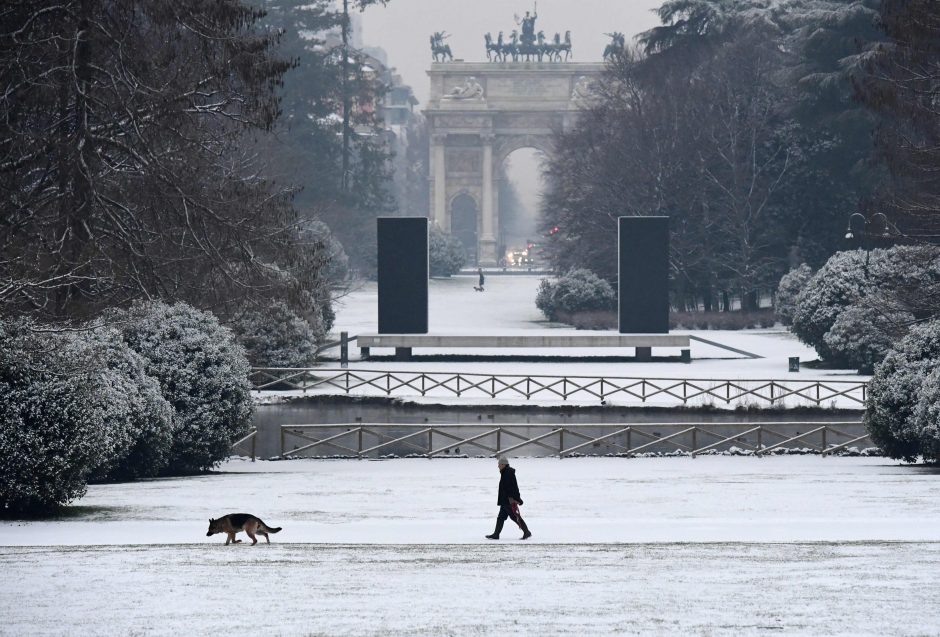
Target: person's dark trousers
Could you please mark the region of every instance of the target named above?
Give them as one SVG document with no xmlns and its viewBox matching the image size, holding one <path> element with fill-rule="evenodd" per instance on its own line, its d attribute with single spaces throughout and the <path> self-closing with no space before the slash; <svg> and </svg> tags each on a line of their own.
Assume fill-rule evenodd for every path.
<svg viewBox="0 0 940 637">
<path fill-rule="evenodd" d="M 517 507 L 513 507 L 509 505 L 501 505 L 498 515 L 495 530 L 491 536 L 486 536 L 492 539 L 498 539 L 503 527 L 504 523 L 507 518 L 512 519 L 520 528 L 523 532 L 525 537 L 532 535 L 520 514 Z"/>
</svg>

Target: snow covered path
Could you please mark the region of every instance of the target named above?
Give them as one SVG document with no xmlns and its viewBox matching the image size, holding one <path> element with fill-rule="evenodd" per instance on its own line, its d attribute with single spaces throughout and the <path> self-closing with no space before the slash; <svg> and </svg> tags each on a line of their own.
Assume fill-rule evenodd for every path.
<svg viewBox="0 0 940 637">
<path fill-rule="evenodd" d="M 0 549 L 0 569 L 17 590 L 1 596 L 2 634 L 309 635 L 596 635 L 619 634 L 670 635 L 935 635 L 940 627 L 935 575 L 940 565 L 940 544 L 863 543 L 859 544 L 629 544 L 580 546 L 514 543 L 495 545 L 331 545 L 275 544 L 259 547 L 190 545 L 112 548 L 101 547 Z"/>
<path fill-rule="evenodd" d="M 514 458 L 533 539 L 523 543 L 511 522 L 498 544 L 482 539 L 494 523 L 498 475 L 492 459 L 353 461 L 226 462 L 220 472 L 205 476 L 96 486 L 60 520 L 0 522 L 0 567 L 11 587 L 0 599 L 0 634 L 203 634 L 247 631 L 269 635 L 340 635 L 591 634 L 766 634 L 923 635 L 940 633 L 940 602 L 934 577 L 940 565 L 940 500 L 936 496 L 937 471 L 876 458 L 748 457 L 707 456 L 694 459 Z M 271 544 L 224 546 L 221 536 L 205 537 L 208 517 L 247 510 L 284 529 Z"/>
</svg>

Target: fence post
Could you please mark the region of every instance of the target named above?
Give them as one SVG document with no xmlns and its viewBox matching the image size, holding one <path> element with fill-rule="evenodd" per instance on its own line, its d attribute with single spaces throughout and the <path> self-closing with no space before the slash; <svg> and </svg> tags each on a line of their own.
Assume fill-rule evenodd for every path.
<svg viewBox="0 0 940 637">
<path fill-rule="evenodd" d="M 251 459 L 254 463 L 256 459 L 256 451 L 257 429 L 251 439 Z"/>
<path fill-rule="evenodd" d="M 694 453 L 697 449 L 697 428 L 693 428 L 691 433 L 692 435 L 692 446 L 691 444 L 693 454 L 692 455 L 693 459 L 695 457 Z"/>
<path fill-rule="evenodd" d="M 357 432 L 358 434 L 358 441 L 357 454 L 360 460 L 362 458 L 363 442 L 363 429 L 361 425 L 360 425 Z"/>
<path fill-rule="evenodd" d="M 285 430 L 283 424 L 280 428 L 280 455 L 283 456 L 285 452 Z"/>
<path fill-rule="evenodd" d="M 341 331 L 340 336 L 340 346 L 341 364 L 341 368 L 347 368 L 349 359 L 348 354 L 348 332 L 344 331 Z"/>
<path fill-rule="evenodd" d="M 827 429 L 828 428 L 824 427 L 821 432 L 822 442 L 822 451 L 823 449 L 822 455 L 824 456 L 826 455 L 827 441 Z"/>
<path fill-rule="evenodd" d="M 563 453 L 564 447 L 564 428 L 559 429 L 559 456 L 561 457 Z"/>
<path fill-rule="evenodd" d="M 433 447 L 433 438 L 432 440 L 433 432 L 433 428 L 429 428 L 428 435 L 428 457 L 430 460 Z"/>
<path fill-rule="evenodd" d="M 501 445 L 501 428 L 497 428 L 496 437 L 496 450 L 498 456 L 500 451 Z"/>
</svg>

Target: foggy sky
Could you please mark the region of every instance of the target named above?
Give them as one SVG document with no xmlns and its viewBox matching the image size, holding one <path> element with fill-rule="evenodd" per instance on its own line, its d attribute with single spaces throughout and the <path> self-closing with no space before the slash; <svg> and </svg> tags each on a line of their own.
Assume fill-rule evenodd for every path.
<svg viewBox="0 0 940 637">
<path fill-rule="evenodd" d="M 383 47 L 387 52 L 389 65 L 397 69 L 406 83 L 411 85 L 423 108 L 428 94 L 429 80 L 425 73 L 431 62 L 429 38 L 434 31 L 445 31 L 452 36 L 446 42 L 450 45 L 456 59 L 468 61 L 485 61 L 483 34 L 490 31 L 495 39 L 498 31 L 503 30 L 506 36 L 515 28 L 514 14 L 524 15 L 525 11 L 533 11 L 533 2 L 525 0 L 390 0 L 388 7 L 372 6 L 363 13 L 362 24 L 363 45 Z M 629 38 L 658 24 L 657 16 L 651 11 L 662 4 L 662 0 L 542 0 L 537 2 L 538 14 L 536 30 L 544 30 L 549 39 L 557 32 L 572 31 L 572 61 L 588 62 L 601 60 L 604 47 L 609 41 L 604 32 L 621 31 Z"/>
</svg>

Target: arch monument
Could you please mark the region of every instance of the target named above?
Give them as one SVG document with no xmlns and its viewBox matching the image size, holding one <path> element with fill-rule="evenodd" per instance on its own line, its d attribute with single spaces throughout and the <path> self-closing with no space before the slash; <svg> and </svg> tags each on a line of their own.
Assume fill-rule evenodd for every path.
<svg viewBox="0 0 940 637">
<path fill-rule="evenodd" d="M 459 61 L 433 63 L 429 71 L 430 95 L 426 114 L 430 136 L 430 222 L 448 233 L 459 227 L 465 236 L 475 236 L 477 263 L 482 266 L 497 266 L 500 234 L 497 170 L 509 154 L 521 148 L 532 148 L 550 155 L 554 131 L 569 129 L 574 122 L 581 104 L 590 94 L 590 84 L 604 69 L 604 63 L 537 62 L 520 61 L 470 63 Z"/>
</svg>

